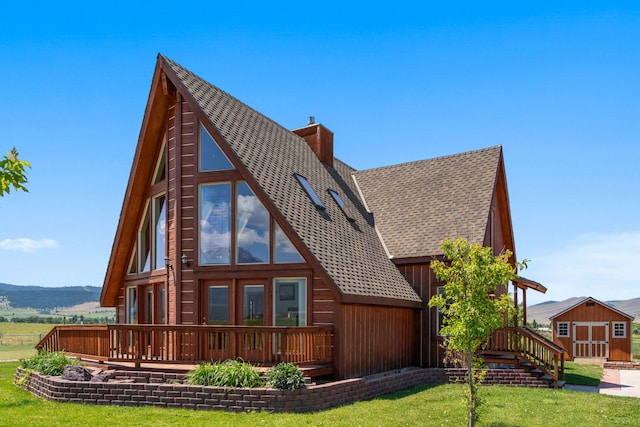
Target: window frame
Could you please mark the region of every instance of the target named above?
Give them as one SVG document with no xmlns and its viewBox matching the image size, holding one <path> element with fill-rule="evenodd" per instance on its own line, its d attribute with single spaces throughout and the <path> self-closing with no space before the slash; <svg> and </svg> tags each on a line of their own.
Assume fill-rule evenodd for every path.
<svg viewBox="0 0 640 427">
<path fill-rule="evenodd" d="M 221 148 L 220 145 L 209 131 L 207 130 L 202 122 L 199 122 L 197 141 L 198 153 L 198 172 L 203 173 L 215 172 L 224 171 L 231 171 L 236 169 L 233 164 Z M 229 166 L 228 168 L 210 169 L 203 169 L 203 157 L 202 140 L 203 130 L 211 140 L 217 149 L 222 155 L 224 159 L 225 159 Z"/>
<path fill-rule="evenodd" d="M 167 257 L 167 233 L 168 229 L 167 224 L 167 196 L 166 192 L 161 192 L 151 197 L 151 216 L 150 220 L 151 222 L 150 226 L 151 236 L 151 270 L 157 270 L 166 268 L 164 261 L 165 257 Z M 164 207 L 164 240 L 162 257 L 158 259 L 158 242 L 157 240 L 159 216 L 163 209 Z M 164 198 L 162 206 L 158 207 L 157 202 L 160 198 Z M 160 208 L 160 212 L 156 211 Z"/>
<path fill-rule="evenodd" d="M 293 300 L 297 300 L 298 304 L 297 306 L 296 317 L 297 323 L 295 326 L 308 326 L 308 282 L 306 277 L 274 277 L 272 281 L 273 290 L 272 305 L 273 321 L 272 319 L 273 326 L 277 326 L 277 302 L 276 298 L 280 295 L 281 301 L 283 301 L 279 285 L 287 285 L 295 283 Z M 289 325 L 279 325 L 282 326 L 291 326 Z M 297 292 L 297 297 L 295 296 L 295 292 Z"/>
<path fill-rule="evenodd" d="M 316 208 L 323 211 L 326 210 L 326 206 L 317 193 L 309 181 L 306 177 L 298 173 L 294 173 L 294 176 L 302 188 Z"/>
<path fill-rule="evenodd" d="M 207 267 L 216 266 L 224 266 L 237 265 L 235 262 L 235 234 L 234 230 L 235 226 L 235 214 L 236 210 L 234 197 L 235 189 L 234 180 L 226 180 L 224 181 L 206 182 L 198 185 L 198 209 L 197 216 L 198 232 L 197 236 L 198 240 L 197 244 L 198 256 L 198 265 Z M 203 205 L 202 192 L 205 187 L 221 186 L 226 184 L 229 189 L 229 200 L 228 231 L 229 235 L 228 244 L 228 258 L 226 262 L 215 263 L 203 262 L 203 235 L 202 226 L 203 220 L 202 213 Z"/>
<path fill-rule="evenodd" d="M 353 215 L 348 212 L 346 203 L 337 191 L 330 188 L 326 190 L 330 195 L 336 204 L 340 209 L 346 218 L 350 222 L 354 222 L 356 221 Z"/>
<path fill-rule="evenodd" d="M 617 322 L 612 322 L 612 337 L 615 338 L 627 338 L 627 331 L 626 333 L 627 328 L 627 324 L 626 322 L 622 322 L 616 321 Z M 620 330 L 615 328 L 618 326 L 622 326 L 622 335 L 619 335 L 616 333 Z"/>
<path fill-rule="evenodd" d="M 566 321 L 558 321 L 557 323 L 556 321 L 557 330 L 556 334 L 558 338 L 569 338 L 571 337 L 570 332 L 570 322 Z M 566 333 L 561 335 L 561 331 L 562 327 L 566 327 Z"/>
</svg>

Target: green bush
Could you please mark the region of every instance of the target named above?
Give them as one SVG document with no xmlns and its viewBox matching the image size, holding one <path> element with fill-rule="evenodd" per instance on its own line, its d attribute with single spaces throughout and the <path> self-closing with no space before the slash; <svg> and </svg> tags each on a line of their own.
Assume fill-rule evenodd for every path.
<svg viewBox="0 0 640 427">
<path fill-rule="evenodd" d="M 26 369 L 31 369 L 45 375 L 58 376 L 62 375 L 65 366 L 70 365 L 79 365 L 80 363 L 75 359 L 67 357 L 63 352 L 48 352 L 43 350 L 37 354 L 26 359 L 20 359 L 20 366 Z"/>
<path fill-rule="evenodd" d="M 296 366 L 290 363 L 281 363 L 269 369 L 266 374 L 268 379 L 268 385 L 273 388 L 293 390 L 299 389 L 305 387 L 305 380 L 302 371 Z"/>
<path fill-rule="evenodd" d="M 222 363 L 207 363 L 201 364 L 194 370 L 189 373 L 188 378 L 188 383 L 195 385 L 226 387 L 243 387 L 247 388 L 258 387 L 262 385 L 262 381 L 256 368 L 249 363 L 233 360 L 227 360 Z"/>
</svg>

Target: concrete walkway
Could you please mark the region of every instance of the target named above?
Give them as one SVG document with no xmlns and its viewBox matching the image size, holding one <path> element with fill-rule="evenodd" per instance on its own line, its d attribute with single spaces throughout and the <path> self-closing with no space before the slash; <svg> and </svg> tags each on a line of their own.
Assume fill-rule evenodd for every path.
<svg viewBox="0 0 640 427">
<path fill-rule="evenodd" d="M 571 390 L 596 393 L 618 396 L 635 397 L 640 398 L 640 370 L 629 370 L 609 369 L 605 368 L 602 379 L 598 387 L 593 387 L 573 385 L 565 385 L 565 388 Z"/>
</svg>

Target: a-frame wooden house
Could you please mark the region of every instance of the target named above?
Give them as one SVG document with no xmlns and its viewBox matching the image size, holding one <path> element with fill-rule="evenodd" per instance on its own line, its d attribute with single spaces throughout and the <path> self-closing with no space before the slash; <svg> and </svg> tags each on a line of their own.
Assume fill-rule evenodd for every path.
<svg viewBox="0 0 640 427">
<path fill-rule="evenodd" d="M 75 352 L 112 361 L 183 363 L 239 357 L 257 363 L 270 364 L 285 360 L 316 368 L 316 375 L 350 378 L 412 366 L 434 367 L 442 365 L 437 311 L 426 304 L 441 286 L 428 266 L 433 258 L 441 258 L 440 240 L 460 236 L 493 248 L 496 253 L 508 249 L 515 252 L 503 155 L 500 146 L 445 157 L 362 171 L 356 170 L 333 157 L 333 134 L 325 126 L 315 123 L 290 131 L 169 59 L 159 55 L 103 288 L 101 304 L 116 307 L 117 325 L 106 325 L 102 344 L 89 344 L 90 338 L 72 345 L 70 337 L 66 349 L 80 345 Z M 537 288 L 525 280 L 515 283 L 517 289 Z"/>
</svg>

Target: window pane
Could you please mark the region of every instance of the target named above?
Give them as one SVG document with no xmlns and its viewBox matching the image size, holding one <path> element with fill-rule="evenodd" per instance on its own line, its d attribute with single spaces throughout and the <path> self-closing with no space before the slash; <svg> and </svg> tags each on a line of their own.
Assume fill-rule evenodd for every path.
<svg viewBox="0 0 640 427">
<path fill-rule="evenodd" d="M 209 292 L 208 305 L 208 323 L 220 325 L 228 324 L 228 286 L 217 286 L 215 287 L 209 287 L 208 292 Z"/>
<path fill-rule="evenodd" d="M 304 261 L 300 254 L 279 226 L 274 222 L 275 237 L 274 250 L 274 263 L 299 263 Z"/>
<path fill-rule="evenodd" d="M 160 291 L 160 295 L 158 305 L 159 318 L 159 322 L 162 324 L 166 323 L 166 298 L 165 289 L 161 287 Z"/>
<path fill-rule="evenodd" d="M 153 300 L 153 291 L 147 291 L 147 298 L 146 305 L 147 303 L 146 312 L 146 323 L 151 324 L 153 324 L 153 313 L 154 309 Z"/>
<path fill-rule="evenodd" d="M 128 287 L 127 290 L 127 296 L 126 301 L 127 309 L 126 318 L 127 323 L 133 324 L 137 324 L 137 291 L 135 287 Z"/>
<path fill-rule="evenodd" d="M 200 216 L 199 220 L 200 228 L 199 236 L 200 258 L 200 263 L 205 265 L 218 264 L 230 264 L 231 231 L 230 233 L 231 222 L 231 183 L 216 184 L 204 185 L 200 187 Z"/>
<path fill-rule="evenodd" d="M 139 272 L 146 272 L 150 271 L 151 251 L 151 234 L 149 228 L 150 226 L 149 211 L 147 208 L 139 233 L 139 263 Z"/>
<path fill-rule="evenodd" d="M 237 263 L 269 263 L 269 214 L 265 208 L 245 182 L 238 182 L 237 188 Z"/>
<path fill-rule="evenodd" d="M 326 209 L 324 204 L 306 178 L 306 177 L 296 174 L 294 175 L 309 197 L 317 208 L 322 210 Z"/>
<path fill-rule="evenodd" d="M 200 125 L 199 139 L 200 155 L 200 171 L 207 171 L 230 170 L 234 169 L 231 164 L 212 137 L 202 125 Z"/>
<path fill-rule="evenodd" d="M 154 214 L 154 269 L 165 268 L 164 259 L 166 256 L 166 207 L 165 196 L 163 195 L 154 199 L 154 204 L 153 208 Z"/>
<path fill-rule="evenodd" d="M 274 279 L 274 285 L 275 289 L 274 296 L 274 326 L 306 326 L 306 279 Z"/>
<path fill-rule="evenodd" d="M 260 326 L 264 325 L 264 286 L 260 285 L 249 285 L 244 286 L 244 290 L 243 313 L 244 325 L 251 326 Z"/>
<path fill-rule="evenodd" d="M 165 151 L 166 147 L 166 134 L 164 139 L 162 147 L 160 156 L 157 163 L 152 184 L 158 183 L 166 179 L 166 155 Z"/>
</svg>

